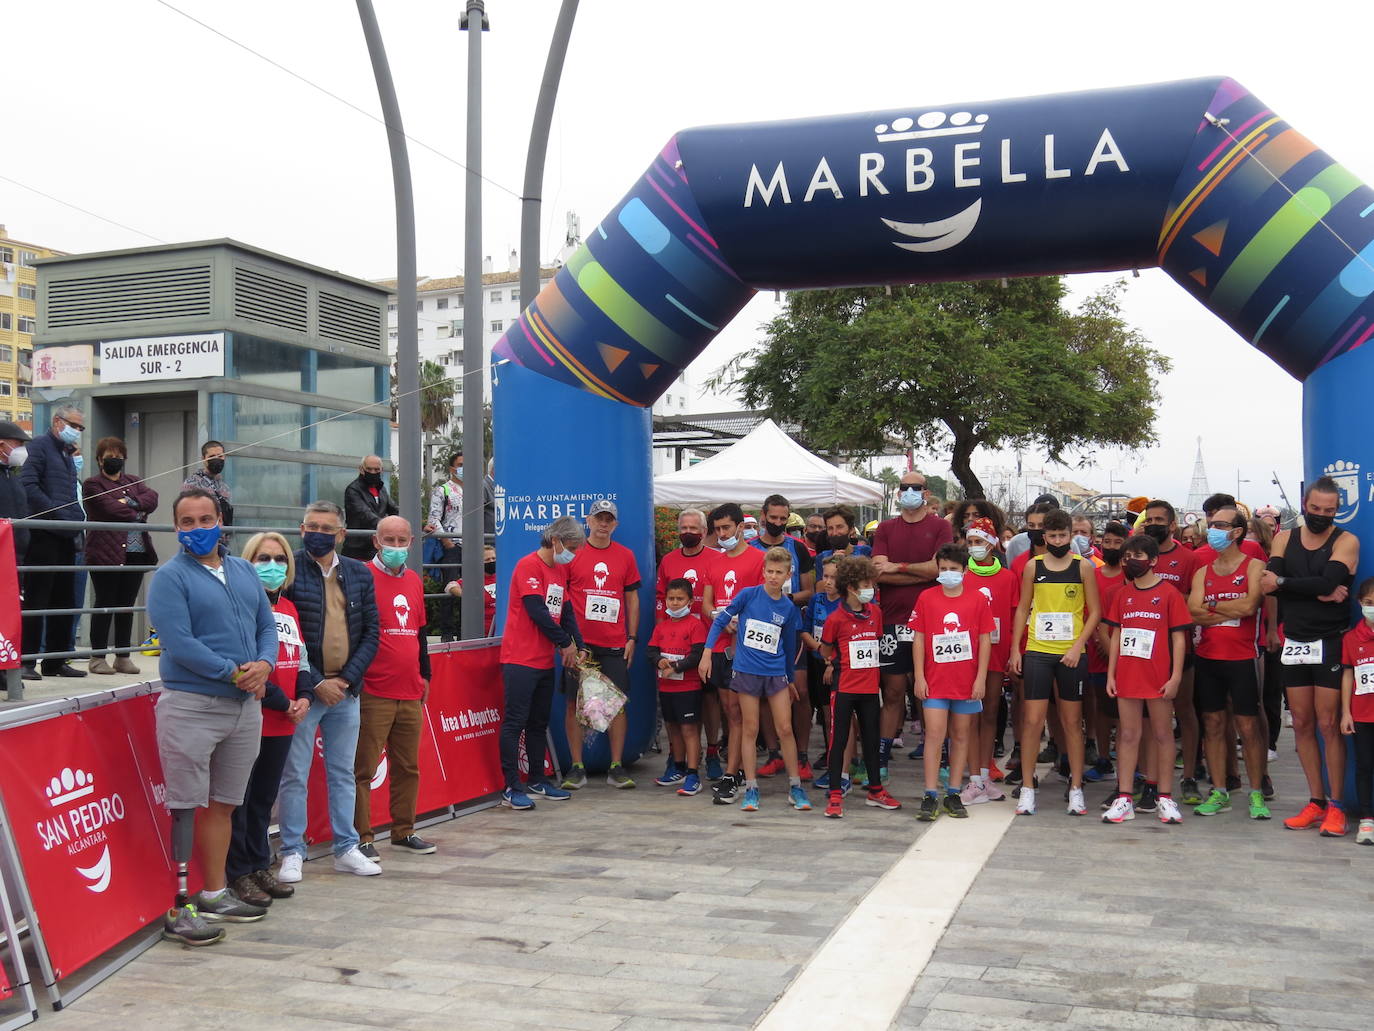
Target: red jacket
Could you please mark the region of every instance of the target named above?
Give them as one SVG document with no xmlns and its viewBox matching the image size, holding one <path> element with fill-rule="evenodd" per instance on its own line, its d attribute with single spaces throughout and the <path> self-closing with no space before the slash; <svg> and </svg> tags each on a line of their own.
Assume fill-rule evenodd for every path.
<svg viewBox="0 0 1374 1031">
<path fill-rule="evenodd" d="M 123 474 L 117 479 L 110 479 L 102 473 L 83 481 L 83 504 L 87 519 L 96 522 L 127 522 L 131 524 L 143 524 L 158 505 L 158 494 L 138 478 Z M 120 566 L 126 564 L 128 533 L 120 531 L 92 530 L 86 534 L 85 561 L 90 565 Z M 143 532 L 145 552 L 141 556 L 135 553 L 134 565 L 154 565 L 157 561 L 150 534 Z"/>
</svg>

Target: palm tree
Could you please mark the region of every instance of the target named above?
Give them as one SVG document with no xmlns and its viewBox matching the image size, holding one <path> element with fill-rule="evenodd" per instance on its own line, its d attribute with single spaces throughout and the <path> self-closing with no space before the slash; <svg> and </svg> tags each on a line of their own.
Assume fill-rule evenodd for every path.
<svg viewBox="0 0 1374 1031">
<path fill-rule="evenodd" d="M 420 384 L 421 426 L 422 432 L 431 433 L 446 428 L 453 418 L 455 394 L 455 384 L 440 364 L 426 360 L 421 363 L 419 380 Z M 397 419 L 397 383 L 396 372 L 393 365 L 390 380 L 392 421 Z"/>
</svg>

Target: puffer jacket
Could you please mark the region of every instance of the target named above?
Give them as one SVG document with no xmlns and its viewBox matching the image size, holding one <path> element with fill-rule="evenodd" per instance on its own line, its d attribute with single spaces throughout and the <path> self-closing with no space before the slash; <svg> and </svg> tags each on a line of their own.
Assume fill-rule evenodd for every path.
<svg viewBox="0 0 1374 1031">
<path fill-rule="evenodd" d="M 361 690 L 363 678 L 378 650 L 379 628 L 374 581 L 366 564 L 340 555 L 337 575 L 345 597 L 349 642 L 349 656 L 339 676 L 349 683 L 348 693 L 356 696 Z M 305 643 L 313 686 L 324 678 L 322 655 L 324 620 L 324 579 L 319 564 L 302 548 L 295 553 L 295 580 L 282 594 L 296 606 L 300 632 Z M 314 701 L 313 688 L 300 694 Z"/>
<path fill-rule="evenodd" d="M 61 521 L 79 521 L 84 518 L 78 502 L 78 480 L 70 449 L 50 432 L 36 435 L 27 445 L 28 457 L 21 470 L 21 480 L 26 491 L 30 512 L 35 517 L 53 521 L 53 529 L 36 530 L 32 533 L 50 533 L 58 537 L 75 538 L 81 533 L 77 527 L 64 528 Z"/>
<path fill-rule="evenodd" d="M 91 530 L 86 534 L 85 559 L 89 565 L 121 566 L 127 563 L 128 539 L 158 506 L 158 494 L 138 478 L 122 474 L 118 479 L 109 479 L 103 473 L 84 481 L 83 496 L 88 519 L 95 522 L 129 522 L 130 532 Z M 141 534 L 144 547 L 143 554 L 135 553 L 135 565 L 157 565 L 157 559 L 150 536 L 146 531 Z"/>
</svg>

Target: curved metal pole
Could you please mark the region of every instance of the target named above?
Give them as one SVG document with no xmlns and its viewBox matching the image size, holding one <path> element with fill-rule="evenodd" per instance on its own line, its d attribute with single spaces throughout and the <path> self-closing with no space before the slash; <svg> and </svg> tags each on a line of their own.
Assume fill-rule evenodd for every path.
<svg viewBox="0 0 1374 1031">
<path fill-rule="evenodd" d="M 542 188 L 549 131 L 567 48 L 579 0 L 563 0 L 549 48 L 531 130 L 523 187 L 520 240 L 520 284 L 522 305 L 528 305 L 539 292 L 540 261 L 539 250 L 539 228 L 542 200 Z"/>
<path fill-rule="evenodd" d="M 407 146 L 396 93 L 379 27 L 371 0 L 356 1 L 373 69 L 388 136 L 394 187 L 397 247 L 397 275 L 398 337 L 396 351 L 399 455 L 396 464 L 400 495 L 398 502 L 401 515 L 409 522 L 417 537 L 406 564 L 420 573 L 421 557 L 420 539 L 422 478 L 420 444 L 421 433 L 417 303 L 416 240 L 413 193 Z"/>
</svg>

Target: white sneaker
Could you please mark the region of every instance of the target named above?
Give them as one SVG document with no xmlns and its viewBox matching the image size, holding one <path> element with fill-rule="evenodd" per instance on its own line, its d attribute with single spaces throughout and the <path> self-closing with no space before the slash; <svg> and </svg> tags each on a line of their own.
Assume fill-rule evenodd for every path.
<svg viewBox="0 0 1374 1031">
<path fill-rule="evenodd" d="M 303 874 L 302 870 L 303 858 L 300 854 L 292 852 L 287 854 L 282 857 L 279 870 L 277 874 L 277 880 L 282 883 L 297 883 L 301 881 Z"/>
<path fill-rule="evenodd" d="M 1082 787 L 1070 788 L 1067 809 L 1068 815 L 1085 815 L 1087 811 Z"/>
<path fill-rule="evenodd" d="M 1276 762 L 1279 758 L 1279 752 L 1273 749 L 1269 749 L 1267 754 L 1268 762 L 1271 763 Z"/>
<path fill-rule="evenodd" d="M 382 870 L 381 866 L 363 856 L 356 846 L 347 851 L 334 857 L 334 870 L 341 872 L 345 872 L 363 876 L 371 876 L 381 874 Z"/>
<path fill-rule="evenodd" d="M 1135 818 L 1133 802 L 1130 796 L 1124 795 L 1118 795 L 1111 803 L 1102 817 L 1102 822 L 1118 824 Z"/>
<path fill-rule="evenodd" d="M 1178 805 L 1172 797 L 1159 797 L 1158 802 L 1157 814 L 1161 823 L 1170 824 L 1182 824 L 1182 815 Z"/>
<path fill-rule="evenodd" d="M 1022 787 L 1018 800 L 1016 811 L 1016 815 L 1034 815 L 1036 811 L 1035 799 L 1036 789 L 1027 787 Z"/>
<path fill-rule="evenodd" d="M 1374 819 L 1363 819 L 1359 821 L 1359 826 L 1355 841 L 1357 844 L 1366 845 L 1374 845 Z"/>
</svg>

